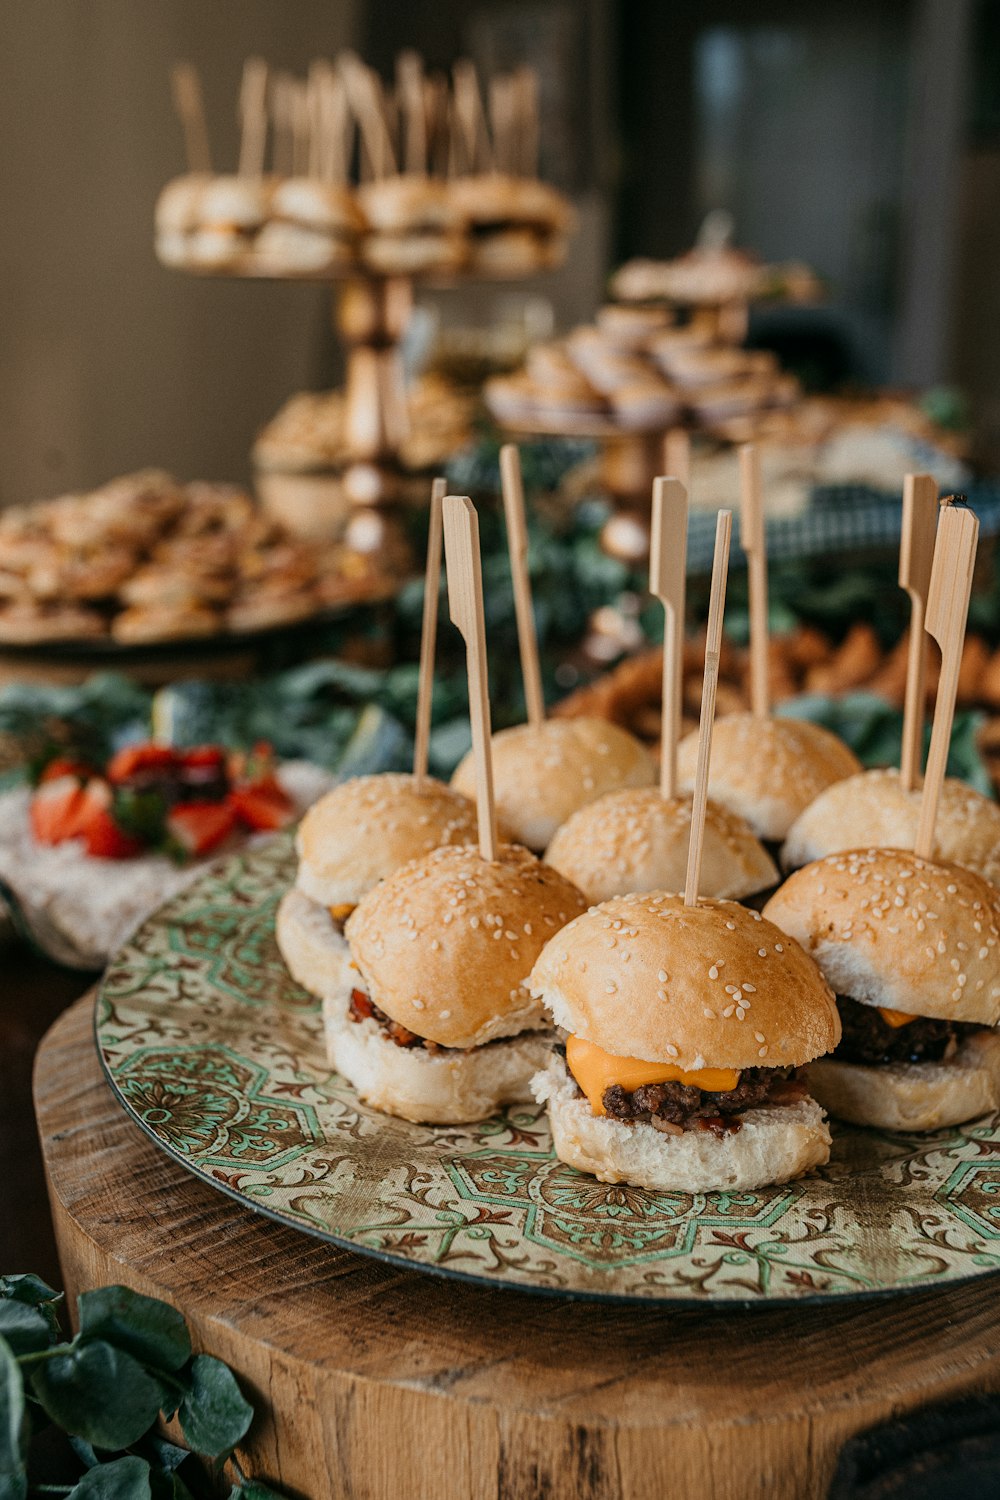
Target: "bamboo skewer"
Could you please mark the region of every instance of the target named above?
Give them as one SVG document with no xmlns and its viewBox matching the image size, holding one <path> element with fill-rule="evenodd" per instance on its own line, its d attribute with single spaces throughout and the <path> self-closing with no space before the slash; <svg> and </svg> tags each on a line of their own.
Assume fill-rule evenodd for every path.
<svg viewBox="0 0 1000 1500">
<path fill-rule="evenodd" d="M 399 99 L 403 138 L 400 151 L 404 172 L 418 174 L 426 173 L 428 156 L 427 118 L 422 60 L 417 52 L 408 49 L 399 55 L 396 62 L 397 94 Z"/>
<path fill-rule="evenodd" d="M 182 127 L 188 169 L 192 174 L 210 175 L 212 171 L 211 157 L 199 75 L 193 65 L 180 61 L 171 68 L 171 81 L 174 104 Z"/>
<path fill-rule="evenodd" d="M 489 172 L 494 168 L 488 130 L 475 65 L 467 59 L 460 59 L 453 65 L 453 88 L 459 126 L 465 137 L 467 163 L 465 170 L 469 172 Z"/>
<path fill-rule="evenodd" d="M 480 854 L 485 860 L 494 861 L 497 856 L 497 833 L 492 768 L 491 730 L 478 517 L 470 498 L 450 495 L 444 498 L 442 506 L 450 617 L 463 636 L 466 646 L 471 728 L 476 780 L 476 795 Z"/>
<path fill-rule="evenodd" d="M 282 72 L 274 75 L 269 88 L 272 129 L 272 169 L 277 177 L 287 177 L 292 174 L 294 163 L 294 112 L 293 97 L 294 81 L 289 74 Z"/>
<path fill-rule="evenodd" d="M 938 491 L 936 481 L 928 474 L 911 474 L 906 476 L 904 484 L 898 583 L 909 594 L 911 606 L 900 767 L 900 779 L 905 791 L 914 791 L 920 778 L 925 705 L 927 650 L 925 616 L 933 562 L 938 515 Z"/>
<path fill-rule="evenodd" d="M 259 177 L 263 175 L 267 135 L 267 110 L 268 66 L 261 58 L 250 58 L 245 62 L 239 98 L 239 116 L 241 135 L 238 175 L 242 177 Z"/>
<path fill-rule="evenodd" d="M 542 687 L 536 629 L 528 565 L 528 542 L 522 474 L 518 447 L 514 444 L 505 444 L 500 451 L 501 484 L 513 586 L 517 629 L 528 724 L 535 728 L 542 724 L 545 716 L 544 696 Z"/>
<path fill-rule="evenodd" d="M 750 689 L 752 714 L 760 720 L 769 716 L 768 607 L 767 560 L 759 450 L 752 444 L 744 444 L 739 449 L 740 498 L 740 542 L 748 560 L 749 607 L 750 615 Z"/>
<path fill-rule="evenodd" d="M 442 504 L 447 488 L 446 478 L 434 478 L 431 494 L 422 624 L 414 750 L 413 773 L 418 792 L 422 791 L 424 779 L 427 775 L 430 729 L 431 724 L 442 545 Z"/>
<path fill-rule="evenodd" d="M 978 517 L 966 507 L 949 503 L 942 511 L 938 527 L 925 616 L 925 629 L 939 644 L 942 658 L 914 852 L 920 857 L 931 858 L 938 806 L 950 747 L 960 667 L 966 629 L 979 529 Z"/>
<path fill-rule="evenodd" d="M 677 745 L 681 720 L 683 649 L 685 612 L 688 499 L 685 487 L 676 477 L 656 477 L 653 486 L 649 590 L 664 606 L 660 791 L 664 798 L 674 798 L 677 788 Z"/>
<path fill-rule="evenodd" d="M 690 492 L 691 464 L 691 445 L 689 433 L 684 428 L 673 428 L 667 433 L 664 443 L 664 469 L 666 475 L 678 480 L 683 486 L 686 492 Z"/>
<path fill-rule="evenodd" d="M 689 907 L 697 905 L 700 879 L 707 804 L 711 747 L 719 672 L 724 610 L 731 538 L 732 512 L 724 509 L 718 515 L 712 573 L 703 687 L 700 716 L 698 750 L 693 794 L 688 856 L 683 904 Z"/>
</svg>

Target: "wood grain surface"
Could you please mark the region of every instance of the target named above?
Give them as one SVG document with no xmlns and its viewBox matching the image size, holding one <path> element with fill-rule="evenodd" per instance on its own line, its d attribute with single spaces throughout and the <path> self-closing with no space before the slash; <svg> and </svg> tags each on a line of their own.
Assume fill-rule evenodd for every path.
<svg viewBox="0 0 1000 1500">
<path fill-rule="evenodd" d="M 67 1291 L 118 1281 L 176 1304 L 188 1318 L 197 1344 L 233 1364 L 260 1413 L 240 1457 L 249 1471 L 311 1500 L 743 1500 L 808 1500 L 825 1495 L 840 1446 L 848 1436 L 905 1410 L 972 1391 L 1000 1389 L 1000 1332 L 992 1284 L 885 1300 L 745 1311 L 680 1310 L 575 1302 L 482 1288 L 390 1267 L 326 1245 L 248 1212 L 176 1167 L 127 1119 L 102 1077 L 91 1037 L 91 1003 L 84 999 L 57 1021 L 41 1047 L 36 1073 L 36 1107 Z"/>
</svg>

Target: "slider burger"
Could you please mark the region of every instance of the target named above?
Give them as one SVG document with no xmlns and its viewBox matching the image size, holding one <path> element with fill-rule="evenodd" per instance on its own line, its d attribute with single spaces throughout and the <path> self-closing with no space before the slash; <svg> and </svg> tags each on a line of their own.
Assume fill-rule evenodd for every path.
<svg viewBox="0 0 1000 1500">
<path fill-rule="evenodd" d="M 810 951 L 836 995 L 844 1032 L 835 1052 L 810 1068 L 810 1088 L 828 1111 L 852 1123 L 904 1131 L 928 1131 L 977 1118 L 1000 1107 L 1000 1037 L 994 1029 L 1000 1019 L 1000 896 L 981 876 L 948 862 L 925 860 L 901 849 L 869 848 L 834 854 L 795 872 L 765 906 L 765 916 Z"/>
<path fill-rule="evenodd" d="M 296 839 L 299 864 L 295 884 L 282 900 L 277 919 L 277 940 L 292 977 L 303 987 L 322 998 L 329 983 L 331 943 L 338 952 L 345 923 L 364 894 L 403 865 L 443 845 L 468 843 L 477 837 L 476 807 L 465 797 L 432 778 L 424 777 L 420 786 L 411 774 L 383 773 L 354 778 L 340 784 L 314 803 L 300 824 Z"/>
<path fill-rule="evenodd" d="M 759 915 L 731 902 L 708 899 L 686 908 L 682 896 L 659 893 L 619 897 L 590 909 L 547 943 L 531 974 L 530 988 L 568 1033 L 564 1059 L 556 1049 L 546 1070 L 532 1081 L 537 1100 L 547 1103 L 555 1150 L 561 1160 L 606 1182 L 626 1182 L 646 1188 L 686 1192 L 754 1188 L 791 1179 L 829 1159 L 830 1135 L 820 1106 L 810 1097 L 796 1070 L 838 1044 L 840 1025 L 833 995 L 814 964 L 796 943 Z"/>
<path fill-rule="evenodd" d="M 789 831 L 780 856 L 785 870 L 795 869 L 833 853 L 869 845 L 904 849 L 913 847 L 918 829 L 922 788 L 905 789 L 897 769 L 879 768 L 853 775 L 827 788 L 800 814 Z M 984 877 L 994 885 L 1000 885 L 1000 806 L 956 777 L 943 780 L 938 804 L 932 855 L 938 861 L 953 862 Z"/>
<path fill-rule="evenodd" d="M 485 275 L 517 277 L 560 264 L 565 254 L 566 238 L 575 223 L 574 210 L 562 194 L 538 179 L 517 177 L 495 172 L 455 178 L 448 185 L 451 201 L 462 218 L 469 238 L 470 266 Z"/>
<path fill-rule="evenodd" d="M 358 190 L 359 206 L 370 228 L 362 243 L 362 257 L 371 270 L 384 275 L 405 275 L 453 272 L 462 266 L 465 255 L 462 214 L 456 208 L 445 181 L 418 174 L 404 174 L 385 178 L 365 185 Z"/>
<path fill-rule="evenodd" d="M 652 785 L 656 776 L 653 761 L 643 744 L 625 730 L 600 718 L 548 718 L 538 725 L 524 724 L 497 732 L 492 738 L 493 778 L 497 815 L 513 840 L 539 853 L 547 847 L 559 826 L 578 809 L 611 791 Z M 457 767 L 450 785 L 469 798 L 475 794 L 475 766 L 471 751 Z"/>
<path fill-rule="evenodd" d="M 829 786 L 861 770 L 857 757 L 836 735 L 815 723 L 782 717 L 756 718 L 748 712 L 719 717 L 714 726 L 709 787 L 711 798 L 746 819 L 756 836 L 764 842 L 783 841 L 796 818 Z M 692 787 L 697 761 L 698 735 L 695 730 L 680 741 L 678 748 L 678 773 L 683 786 Z"/>
<path fill-rule="evenodd" d="M 188 261 L 190 253 L 190 237 L 200 224 L 200 206 L 206 187 L 212 180 L 211 174 L 187 173 L 168 182 L 159 195 L 155 209 L 155 243 L 157 256 L 164 265 L 173 267 L 184 266 Z"/>
<path fill-rule="evenodd" d="M 546 1017 L 525 982 L 547 939 L 584 909 L 584 899 L 569 882 L 521 848 L 502 844 L 495 861 L 485 860 L 474 845 L 442 847 L 406 865 L 364 895 L 340 935 L 329 937 L 323 1009 L 328 1054 L 335 1069 L 353 1084 L 367 1105 L 414 1122 L 453 1123 L 487 1118 L 505 1104 L 530 1098 L 530 1080 L 547 1056 Z"/>
<path fill-rule="evenodd" d="M 692 809 L 690 797 L 664 797 L 655 786 L 614 791 L 577 810 L 557 830 L 545 854 L 546 862 L 578 886 L 590 903 L 595 904 L 623 894 L 682 889 L 685 882 Z M 743 900 L 775 885 L 779 875 L 771 858 L 743 818 L 712 802 L 707 805 L 699 889 L 707 896 Z"/>
<path fill-rule="evenodd" d="M 354 262 L 365 222 L 352 191 L 343 185 L 305 177 L 283 179 L 275 188 L 271 204 L 271 218 L 257 238 L 254 255 L 262 267 L 307 274 L 350 265 Z"/>
<path fill-rule="evenodd" d="M 242 259 L 252 248 L 255 235 L 269 216 L 274 181 L 254 177 L 234 175 L 220 175 L 212 178 L 206 186 L 199 204 L 199 224 L 191 237 L 189 263 L 207 268 L 220 267 Z"/>
</svg>

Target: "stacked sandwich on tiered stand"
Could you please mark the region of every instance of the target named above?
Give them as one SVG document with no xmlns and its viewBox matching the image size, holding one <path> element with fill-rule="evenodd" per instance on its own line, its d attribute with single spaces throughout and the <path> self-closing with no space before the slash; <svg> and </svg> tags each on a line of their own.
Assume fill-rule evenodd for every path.
<svg viewBox="0 0 1000 1500">
<path fill-rule="evenodd" d="M 336 325 L 348 351 L 343 413 L 343 464 L 325 491 L 310 481 L 303 503 L 342 519 L 345 506 L 376 507 L 403 499 L 402 455 L 411 431 L 399 348 L 411 316 L 415 283 L 451 284 L 464 278 L 524 278 L 561 263 L 574 221 L 573 209 L 560 193 L 537 179 L 538 105 L 536 76 L 526 68 L 490 80 L 488 123 L 475 70 L 467 61 L 456 64 L 451 81 L 427 74 L 415 53 L 400 56 L 392 98 L 375 73 L 349 52 L 332 64 L 317 61 L 304 82 L 279 74 L 272 80 L 259 58 L 246 63 L 240 101 L 241 147 L 237 174 L 213 174 L 198 80 L 190 68 L 175 72 L 176 99 L 185 129 L 189 171 L 164 188 L 156 210 L 156 247 L 163 263 L 191 272 L 244 277 L 329 281 L 337 284 Z M 394 528 L 389 517 L 368 515 L 358 522 L 366 546 L 377 550 Z"/>
</svg>

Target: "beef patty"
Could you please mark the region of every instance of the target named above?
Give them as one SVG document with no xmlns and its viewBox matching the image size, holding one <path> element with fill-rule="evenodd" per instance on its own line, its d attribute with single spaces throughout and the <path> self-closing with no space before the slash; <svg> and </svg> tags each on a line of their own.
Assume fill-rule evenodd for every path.
<svg viewBox="0 0 1000 1500">
<path fill-rule="evenodd" d="M 644 1121 L 671 1135 L 694 1128 L 711 1130 L 715 1134 L 733 1133 L 741 1128 L 743 1113 L 759 1106 L 792 1104 L 805 1097 L 807 1089 L 797 1070 L 789 1068 L 752 1068 L 743 1070 L 734 1090 L 711 1092 L 678 1082 L 646 1084 L 630 1092 L 618 1085 L 611 1085 L 603 1094 L 602 1102 L 607 1116 L 624 1121 Z"/>
<path fill-rule="evenodd" d="M 849 996 L 837 995 L 837 1004 L 842 1024 L 842 1038 L 833 1055 L 836 1060 L 869 1066 L 892 1063 L 914 1063 L 939 1061 L 952 1055 L 964 1037 L 983 1028 L 975 1024 L 920 1017 L 898 1027 L 891 1026 L 875 1007 L 860 1003 Z"/>
</svg>

